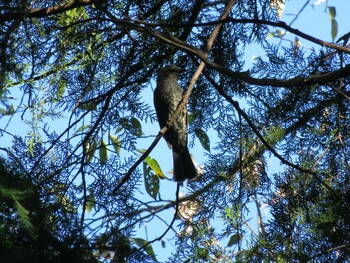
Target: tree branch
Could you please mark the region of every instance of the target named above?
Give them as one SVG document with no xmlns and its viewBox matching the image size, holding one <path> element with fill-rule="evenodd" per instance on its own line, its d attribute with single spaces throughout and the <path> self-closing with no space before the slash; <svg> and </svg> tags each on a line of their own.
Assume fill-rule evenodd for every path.
<svg viewBox="0 0 350 263">
<path fill-rule="evenodd" d="M 155 28 L 153 27 L 176 28 L 187 28 L 211 26 L 214 25 L 231 23 L 250 24 L 268 25 L 269 26 L 282 28 L 298 36 L 321 46 L 327 47 L 350 54 L 350 47 L 344 46 L 319 39 L 303 32 L 286 24 L 285 22 L 281 21 L 271 21 L 259 19 L 246 19 L 244 18 L 240 19 L 230 18 L 202 23 L 173 24 L 165 23 L 151 23 L 143 21 L 128 18 L 127 20 L 150 27 Z"/>
<path fill-rule="evenodd" d="M 99 3 L 102 1 L 96 0 L 71 0 L 73 1 L 68 1 L 62 4 L 57 5 L 44 8 L 35 8 L 29 9 L 22 11 L 10 13 L 1 14 L 0 17 L 0 22 L 2 22 L 14 20 L 21 20 L 25 18 L 39 18 L 46 17 L 64 12 L 78 7 L 90 5 Z"/>
<path fill-rule="evenodd" d="M 240 80 L 249 84 L 261 86 L 284 87 L 300 87 L 313 85 L 318 84 L 320 85 L 328 83 L 333 82 L 341 78 L 345 78 L 350 76 L 350 64 L 338 70 L 328 73 L 313 75 L 306 77 L 295 77 L 290 79 L 284 80 L 271 78 L 267 78 L 261 79 L 255 78 L 250 75 L 249 71 L 243 72 L 236 72 L 229 69 L 208 59 L 204 52 L 197 48 L 188 44 L 183 42 L 175 37 L 171 35 L 166 36 L 158 33 L 149 28 L 144 28 L 147 32 L 155 37 L 160 40 L 168 44 L 173 45 L 184 51 L 189 54 L 196 56 L 210 68 L 220 72 L 221 74 Z"/>
<path fill-rule="evenodd" d="M 317 172 L 316 172 L 311 169 L 305 169 L 296 164 L 292 163 L 281 156 L 265 139 L 260 133 L 244 110 L 241 109 L 238 102 L 234 100 L 218 85 L 206 74 L 205 75 L 206 77 L 211 83 L 219 93 L 222 96 L 227 100 L 244 119 L 262 143 L 266 148 L 268 150 L 277 158 L 284 164 L 297 170 L 302 173 L 304 173 L 312 175 L 317 181 L 323 185 L 333 194 L 338 197 L 338 196 L 330 186 L 324 182 L 322 180 L 318 175 Z M 293 127 L 297 127 L 294 125 L 290 126 Z"/>
</svg>

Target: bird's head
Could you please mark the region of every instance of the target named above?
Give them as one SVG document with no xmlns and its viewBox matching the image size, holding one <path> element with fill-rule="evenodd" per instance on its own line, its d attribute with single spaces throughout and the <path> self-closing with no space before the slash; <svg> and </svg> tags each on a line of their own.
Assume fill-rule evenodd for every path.
<svg viewBox="0 0 350 263">
<path fill-rule="evenodd" d="M 167 66 L 161 69 L 158 74 L 158 79 L 165 78 L 171 78 L 177 80 L 178 75 L 183 71 L 175 65 L 172 64 L 172 65 Z"/>
</svg>

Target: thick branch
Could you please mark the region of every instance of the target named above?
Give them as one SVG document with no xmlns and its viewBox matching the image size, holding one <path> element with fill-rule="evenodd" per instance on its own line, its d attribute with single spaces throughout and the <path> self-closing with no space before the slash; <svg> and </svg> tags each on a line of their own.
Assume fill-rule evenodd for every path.
<svg viewBox="0 0 350 263">
<path fill-rule="evenodd" d="M 101 2 L 102 1 L 96 0 L 71 0 L 73 1 L 68 1 L 62 4 L 57 5 L 44 8 L 34 8 L 21 11 L 17 12 L 1 14 L 0 17 L 0 22 L 15 20 L 18 20 L 29 17 L 32 18 L 39 18 L 46 17 L 64 12 L 78 7 L 90 5 Z"/>
<path fill-rule="evenodd" d="M 285 80 L 270 78 L 265 78 L 261 79 L 253 77 L 248 72 L 236 72 L 229 69 L 208 59 L 204 52 L 197 48 L 188 44 L 183 42 L 175 37 L 171 35 L 167 35 L 160 34 L 156 32 L 149 28 L 141 27 L 147 31 L 147 32 L 163 42 L 175 46 L 189 54 L 197 56 L 200 60 L 204 62 L 208 67 L 213 69 L 227 76 L 240 80 L 249 84 L 261 86 L 284 87 L 293 87 L 297 86 L 300 87 L 313 85 L 318 84 L 320 85 L 335 81 L 341 78 L 350 77 L 350 65 L 346 65 L 345 67 L 335 71 L 328 73 L 314 75 L 307 77 L 296 77 L 289 79 Z"/>
</svg>

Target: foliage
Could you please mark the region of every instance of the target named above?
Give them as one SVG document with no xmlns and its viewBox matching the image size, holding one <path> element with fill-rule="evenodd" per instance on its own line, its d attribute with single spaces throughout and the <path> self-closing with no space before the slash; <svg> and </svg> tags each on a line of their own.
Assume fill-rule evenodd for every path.
<svg viewBox="0 0 350 263">
<path fill-rule="evenodd" d="M 1 2 L 0 27 L 0 121 L 7 124 L 0 129 L 2 157 L 0 161 L 0 259 L 12 258 L 12 262 L 47 261 L 96 262 L 155 262 L 164 251 L 157 251 L 154 246 L 161 240 L 162 247 L 176 245 L 176 251 L 167 259 L 172 262 L 343 262 L 350 259 L 350 146 L 350 89 L 350 66 L 348 34 L 339 38 L 339 44 L 320 40 L 281 21 L 286 0 L 234 1 L 227 19 L 217 23 L 229 1 L 154 1 L 77 1 L 9 1 Z M 184 87 L 202 61 L 206 64 L 189 98 L 189 145 L 206 153 L 207 161 L 198 168 L 201 172 L 198 179 L 187 183 L 187 195 L 171 200 L 163 197 L 170 191 L 165 186 L 168 180 L 158 156 L 153 155 L 142 157 L 146 152 L 140 144 L 155 135 L 149 128 L 157 125 L 153 107 L 148 99 L 158 70 L 171 62 L 186 70 L 180 77 Z M 153 222 L 164 225 L 164 234 L 154 239 L 142 236 L 138 230 Z M 336 39 L 339 22 L 335 6 L 327 9 L 331 25 L 330 38 Z M 252 45 L 258 45 L 264 55 L 255 58 L 253 65 L 246 64 L 246 50 Z M 173 216 L 172 209 L 178 212 L 172 222 L 162 218 L 165 212 Z M 309 40 L 313 48 L 303 48 L 299 39 Z M 270 208 L 268 217 L 263 217 L 264 206 Z M 222 25 L 217 35 L 211 34 L 218 25 Z M 143 161 L 142 168 L 133 167 L 137 161 Z M 212 46 L 208 45 L 211 36 L 216 36 Z M 14 122 L 16 129 L 9 129 Z M 163 239 L 166 233 L 170 241 Z"/>
</svg>

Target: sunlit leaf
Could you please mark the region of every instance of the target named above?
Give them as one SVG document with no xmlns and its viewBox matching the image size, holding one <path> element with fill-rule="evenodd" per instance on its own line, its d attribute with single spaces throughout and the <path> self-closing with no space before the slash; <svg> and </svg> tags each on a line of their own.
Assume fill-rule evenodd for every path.
<svg viewBox="0 0 350 263">
<path fill-rule="evenodd" d="M 100 160 L 102 165 L 105 165 L 107 161 L 108 156 L 108 152 L 107 145 L 103 139 L 101 139 L 100 143 L 99 154 Z"/>
<path fill-rule="evenodd" d="M 147 240 L 145 240 L 141 238 L 131 238 L 131 239 L 137 246 L 141 248 L 142 247 L 147 246 L 144 249 L 148 255 L 152 256 L 153 259 L 156 260 L 156 257 L 152 247 Z"/>
<path fill-rule="evenodd" d="M 197 128 L 194 130 L 196 135 L 204 149 L 210 152 L 210 140 L 207 134 L 202 130 L 198 128 Z"/>
<path fill-rule="evenodd" d="M 271 8 L 275 8 L 278 16 L 280 20 L 285 7 L 285 1 L 283 0 L 271 0 L 270 2 L 270 6 Z"/>
<path fill-rule="evenodd" d="M 333 6 L 329 6 L 328 8 L 330 19 L 333 20 L 335 18 L 336 14 L 336 8 Z"/>
<path fill-rule="evenodd" d="M 90 194 L 86 196 L 86 203 L 85 210 L 90 213 L 95 206 L 96 202 L 94 195 L 90 193 Z"/>
<path fill-rule="evenodd" d="M 121 144 L 119 138 L 117 136 L 110 134 L 109 133 L 109 137 L 116 152 L 118 156 L 120 156 Z"/>
<path fill-rule="evenodd" d="M 143 162 L 144 180 L 145 184 L 145 188 L 147 192 L 152 198 L 156 199 L 157 196 L 159 191 L 159 179 L 157 175 L 153 173 L 149 167 L 146 162 Z"/>
<path fill-rule="evenodd" d="M 269 39 L 273 37 L 274 37 L 274 33 L 272 32 L 270 32 L 268 33 L 266 38 Z"/>
<path fill-rule="evenodd" d="M 157 160 L 154 159 L 149 156 L 147 157 L 146 157 L 145 161 L 156 174 L 160 179 L 167 179 L 167 178 L 162 171 L 157 161 Z"/>
<path fill-rule="evenodd" d="M 148 165 L 156 174 L 160 179 L 167 179 L 169 178 L 165 176 L 160 167 L 157 161 L 151 157 L 149 156 L 148 155 L 145 159 L 145 161 Z M 144 149 L 140 149 L 136 151 L 141 152 L 139 153 L 143 154 L 147 151 Z"/>
</svg>

